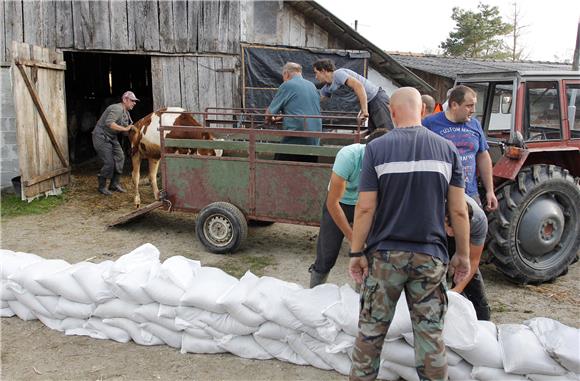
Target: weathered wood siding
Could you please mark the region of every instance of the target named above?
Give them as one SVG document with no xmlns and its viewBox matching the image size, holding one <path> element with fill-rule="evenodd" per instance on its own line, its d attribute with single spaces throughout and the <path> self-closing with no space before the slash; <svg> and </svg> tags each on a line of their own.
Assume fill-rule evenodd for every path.
<svg viewBox="0 0 580 381">
<path fill-rule="evenodd" d="M 239 58 L 230 56 L 196 56 L 170 57 L 154 56 L 151 63 L 152 81 L 154 98 L 153 102 L 155 109 L 168 106 L 180 106 L 188 110 L 197 111 L 202 111 L 207 107 L 241 107 L 241 102 L 239 94 Z"/>
</svg>

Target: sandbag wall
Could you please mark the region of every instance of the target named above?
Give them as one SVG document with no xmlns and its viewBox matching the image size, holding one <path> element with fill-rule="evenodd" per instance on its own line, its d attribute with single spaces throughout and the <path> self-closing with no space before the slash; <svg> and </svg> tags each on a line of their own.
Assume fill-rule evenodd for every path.
<svg viewBox="0 0 580 381">
<path fill-rule="evenodd" d="M 249 359 L 276 359 L 300 365 L 310 365 L 347 375 L 350 371 L 352 351 L 358 328 L 359 296 L 349 285 L 324 284 L 312 289 L 267 276 L 257 277 L 249 271 L 239 280 L 216 268 L 201 266 L 200 262 L 176 255 L 160 263 L 158 250 L 152 244 L 146 244 L 117 260 L 98 263 L 82 262 L 72 265 L 62 260 L 47 260 L 33 254 L 0 250 L 0 317 L 16 316 L 24 320 L 38 319 L 48 327 L 72 335 L 81 335 L 124 342 L 132 341 L 141 345 L 168 345 L 186 353 L 229 353 Z M 477 321 L 475 312 L 470 302 L 457 293 L 449 292 L 449 305 L 444 331 L 451 380 L 580 380 L 580 331 L 547 318 L 535 318 L 520 324 L 495 325 L 491 322 Z M 415 371 L 412 327 L 406 303 L 403 296 L 397 304 L 395 316 L 382 352 L 379 378 L 386 380 L 419 380 Z"/>
</svg>

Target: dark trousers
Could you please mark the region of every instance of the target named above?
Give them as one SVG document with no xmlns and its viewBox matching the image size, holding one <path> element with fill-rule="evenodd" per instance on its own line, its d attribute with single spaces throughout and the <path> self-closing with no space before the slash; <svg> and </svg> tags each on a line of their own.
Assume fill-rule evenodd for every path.
<svg viewBox="0 0 580 381">
<path fill-rule="evenodd" d="M 344 236 L 342 232 L 335 223 L 327 209 L 325 200 L 323 207 L 317 244 L 316 260 L 313 268 L 317 272 L 323 274 L 329 273 L 334 266 L 338 257 Z M 354 219 L 354 213 L 355 205 L 339 204 L 344 212 L 349 223 L 352 223 Z"/>
<path fill-rule="evenodd" d="M 483 278 L 479 269 L 474 275 L 471 281 L 467 284 L 462 293 L 467 299 L 471 301 L 475 309 L 477 316 L 478 320 L 484 320 L 489 321 L 491 317 L 491 313 L 490 308 L 485 291 L 484 283 Z"/>
<path fill-rule="evenodd" d="M 387 106 L 390 104 L 390 100 L 388 96 L 385 91 L 381 88 L 376 95 L 368 104 L 369 119 L 368 126 L 370 133 L 379 128 L 390 130 L 392 130 L 394 126 L 391 117 L 390 112 Z"/>
<path fill-rule="evenodd" d="M 100 160 L 102 161 L 103 165 L 99 173 L 99 176 L 109 179 L 113 177 L 114 173 L 122 174 L 124 162 L 124 154 L 121 146 L 117 138 L 111 138 L 98 134 L 93 134 L 93 146 Z"/>
</svg>

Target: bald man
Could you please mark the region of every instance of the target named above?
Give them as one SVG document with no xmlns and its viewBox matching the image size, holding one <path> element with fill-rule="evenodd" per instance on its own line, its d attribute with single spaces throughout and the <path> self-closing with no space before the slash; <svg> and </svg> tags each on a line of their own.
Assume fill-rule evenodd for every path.
<svg viewBox="0 0 580 381">
<path fill-rule="evenodd" d="M 421 126 L 422 100 L 417 90 L 408 87 L 396 90 L 391 97 L 390 112 L 396 129 L 368 144 L 365 151 L 359 186 L 359 198 L 355 211 L 350 257 L 349 272 L 357 283 L 363 283 L 359 321 L 359 333 L 355 343 L 350 380 L 374 380 L 378 374 L 382 346 L 394 314 L 396 304 L 404 289 L 413 325 L 416 369 L 420 380 L 447 380 L 447 362 L 442 334 L 444 317 L 447 307 L 445 276 L 448 267 L 456 282 L 461 282 L 469 272 L 469 224 L 464 192 L 463 172 L 458 151 L 452 143 Z M 444 222 L 447 206 L 456 240 L 456 254 L 449 260 Z"/>
<path fill-rule="evenodd" d="M 422 119 L 429 115 L 433 114 L 436 106 L 436 102 L 434 98 L 430 95 L 424 94 L 425 95 L 421 95 L 421 97 L 422 103 L 424 107 L 422 111 L 421 117 Z"/>
</svg>

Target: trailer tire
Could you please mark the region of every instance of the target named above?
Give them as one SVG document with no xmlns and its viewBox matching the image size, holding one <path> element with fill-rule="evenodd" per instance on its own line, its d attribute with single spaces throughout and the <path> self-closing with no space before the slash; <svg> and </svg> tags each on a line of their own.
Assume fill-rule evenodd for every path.
<svg viewBox="0 0 580 381">
<path fill-rule="evenodd" d="M 489 215 L 488 249 L 492 256 L 492 260 L 499 271 L 508 276 L 512 281 L 522 284 L 537 284 L 550 281 L 567 272 L 568 266 L 576 260 L 580 246 L 580 185 L 565 169 L 553 165 L 539 164 L 523 168 L 516 179 L 500 186 L 496 192 L 499 204 L 498 209 Z"/>
<path fill-rule="evenodd" d="M 196 221 L 196 234 L 200 242 L 205 246 L 208 251 L 217 254 L 233 253 L 237 251 L 247 236 L 248 228 L 247 220 L 239 208 L 230 203 L 224 202 L 215 202 L 208 205 L 200 211 Z"/>
</svg>

